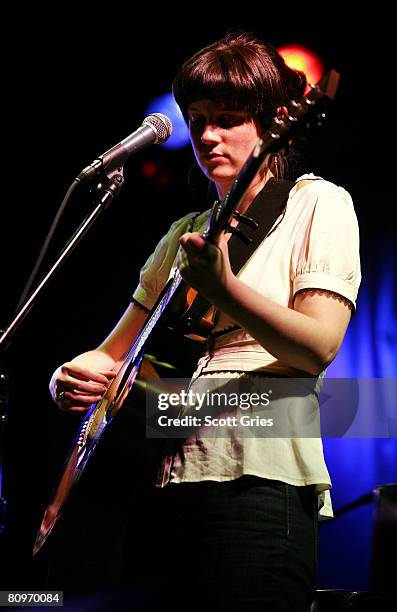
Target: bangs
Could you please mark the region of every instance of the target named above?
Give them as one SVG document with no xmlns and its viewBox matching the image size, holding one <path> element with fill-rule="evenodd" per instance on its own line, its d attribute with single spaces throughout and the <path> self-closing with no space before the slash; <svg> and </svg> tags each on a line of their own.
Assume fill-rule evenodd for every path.
<svg viewBox="0 0 397 612">
<path fill-rule="evenodd" d="M 186 121 L 188 108 L 191 103 L 201 99 L 209 99 L 222 104 L 226 107 L 233 110 L 242 110 L 254 118 L 272 111 L 271 107 L 262 94 L 263 90 L 259 85 L 261 75 L 253 73 L 252 68 L 248 74 L 246 61 L 241 58 L 238 53 L 227 50 L 212 57 L 201 58 L 195 62 L 193 58 L 188 70 L 181 69 L 175 78 L 173 85 L 173 91 L 175 99 L 181 110 Z"/>
</svg>

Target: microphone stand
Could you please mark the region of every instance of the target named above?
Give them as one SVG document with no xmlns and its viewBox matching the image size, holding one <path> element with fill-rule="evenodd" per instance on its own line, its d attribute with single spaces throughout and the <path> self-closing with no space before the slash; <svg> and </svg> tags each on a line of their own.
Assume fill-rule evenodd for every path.
<svg viewBox="0 0 397 612">
<path fill-rule="evenodd" d="M 103 169 L 108 179 L 106 186 L 97 185 L 100 189 L 95 206 L 74 233 L 60 253 L 52 267 L 16 314 L 5 330 L 0 330 L 0 348 L 4 354 L 10 344 L 10 340 L 54 275 L 97 219 L 107 208 L 120 191 L 124 183 L 123 166 L 115 168 Z M 7 501 L 3 493 L 4 453 L 4 443 L 7 420 L 7 409 L 10 391 L 9 385 L 10 377 L 9 372 L 1 364 L 0 371 L 0 486 L 0 536 L 4 533 L 6 521 L 5 517 Z"/>
</svg>

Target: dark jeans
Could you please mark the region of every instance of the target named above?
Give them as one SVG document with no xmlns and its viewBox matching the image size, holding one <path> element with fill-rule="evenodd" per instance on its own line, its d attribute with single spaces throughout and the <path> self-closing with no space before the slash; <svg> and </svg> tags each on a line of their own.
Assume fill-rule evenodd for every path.
<svg viewBox="0 0 397 612">
<path fill-rule="evenodd" d="M 248 612 L 253 611 L 306 611 L 309 607 L 316 578 L 318 536 L 317 515 L 317 500 L 312 487 L 296 487 L 277 481 L 267 480 L 251 476 L 245 476 L 234 481 L 175 484 L 151 492 L 144 511 L 134 508 L 128 533 L 124 566 L 124 585 L 148 604 L 135 607 L 131 600 L 131 609 L 152 610 L 156 605 L 177 610 L 220 610 Z"/>
</svg>

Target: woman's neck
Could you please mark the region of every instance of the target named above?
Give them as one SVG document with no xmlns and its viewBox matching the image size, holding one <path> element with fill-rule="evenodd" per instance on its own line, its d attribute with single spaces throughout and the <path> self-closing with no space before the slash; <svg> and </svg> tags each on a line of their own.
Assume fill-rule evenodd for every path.
<svg viewBox="0 0 397 612">
<path fill-rule="evenodd" d="M 247 210 L 251 203 L 257 195 L 263 188 L 269 179 L 274 176 L 272 172 L 268 169 L 266 169 L 265 174 L 260 176 L 257 175 L 250 185 L 246 191 L 237 208 L 238 211 L 243 214 Z M 220 199 L 224 198 L 230 189 L 233 183 L 227 184 L 216 184 L 216 188 Z"/>
</svg>

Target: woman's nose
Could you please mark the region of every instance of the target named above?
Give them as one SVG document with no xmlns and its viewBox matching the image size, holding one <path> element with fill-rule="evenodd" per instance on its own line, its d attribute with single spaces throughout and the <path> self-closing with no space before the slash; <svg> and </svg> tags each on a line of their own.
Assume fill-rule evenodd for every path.
<svg viewBox="0 0 397 612">
<path fill-rule="evenodd" d="M 201 141 L 205 144 L 216 142 L 220 142 L 221 141 L 221 137 L 220 136 L 219 131 L 216 126 L 209 124 L 207 124 L 204 128 L 201 138 Z"/>
</svg>

